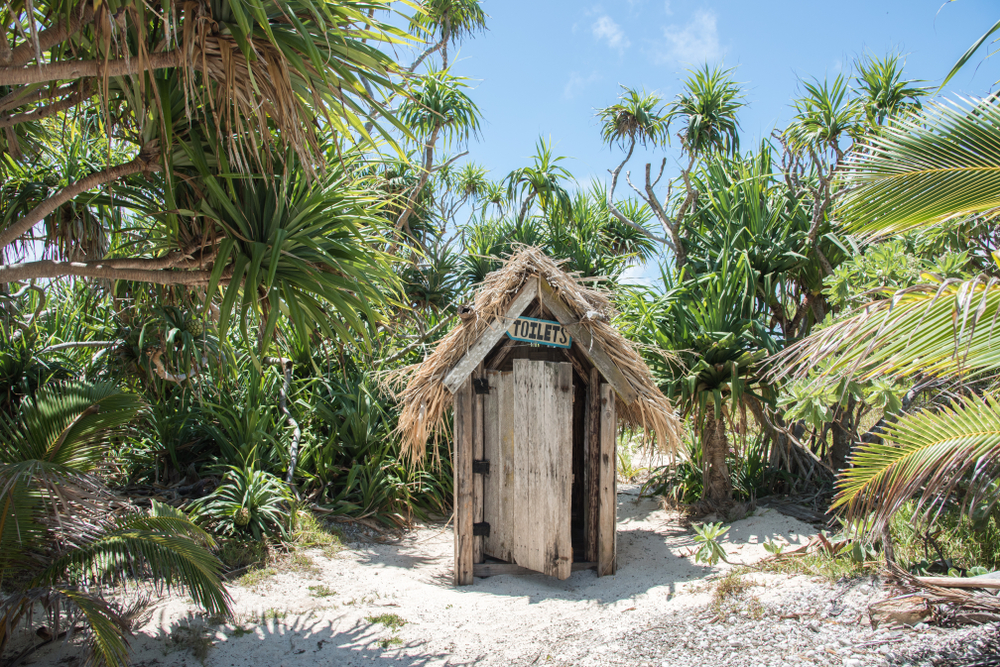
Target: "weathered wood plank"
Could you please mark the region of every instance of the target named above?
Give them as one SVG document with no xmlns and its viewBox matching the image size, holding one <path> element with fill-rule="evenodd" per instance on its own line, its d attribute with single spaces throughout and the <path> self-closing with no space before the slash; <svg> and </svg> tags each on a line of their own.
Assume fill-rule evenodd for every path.
<svg viewBox="0 0 1000 667">
<path fill-rule="evenodd" d="M 514 370 L 514 487 L 516 503 L 508 514 L 515 515 L 513 561 L 518 565 L 564 579 L 570 575 L 572 559 L 571 522 L 572 481 L 572 366 L 568 364 L 514 359 Z"/>
<path fill-rule="evenodd" d="M 499 405 L 499 439 L 502 476 L 499 482 L 500 509 L 502 513 L 500 522 L 501 530 L 498 551 L 492 555 L 506 561 L 513 560 L 512 552 L 516 525 L 520 518 L 518 512 L 519 504 L 516 496 L 515 479 L 516 473 L 515 462 L 516 436 L 515 389 L 513 372 L 500 373 L 498 401 Z"/>
<path fill-rule="evenodd" d="M 473 430 L 472 437 L 473 460 L 482 460 L 484 456 L 484 395 L 473 392 L 472 399 Z M 473 474 L 473 520 L 475 524 L 484 521 L 484 475 Z M 474 563 L 480 563 L 484 561 L 483 552 L 483 536 L 474 536 L 473 543 L 473 557 Z M 473 378 L 485 378 L 483 362 L 479 362 Z"/>
<path fill-rule="evenodd" d="M 456 585 L 468 585 L 473 583 L 474 554 L 473 549 L 473 475 L 472 471 L 473 451 L 473 417 L 472 412 L 473 394 L 471 377 L 466 377 L 466 381 L 454 397 L 454 431 L 455 435 L 453 455 L 454 495 L 454 508 L 455 562 L 454 580 Z"/>
<path fill-rule="evenodd" d="M 629 406 L 638 398 L 638 394 L 608 355 L 599 342 L 594 339 L 587 328 L 579 324 L 573 314 L 544 279 L 540 279 L 538 291 L 544 305 L 552 312 L 555 317 L 571 334 L 574 340 L 574 346 L 582 352 L 601 373 L 605 380 L 611 384 L 625 403 Z"/>
<path fill-rule="evenodd" d="M 528 569 L 512 563 L 488 563 L 477 563 L 474 567 L 474 576 L 481 578 L 493 576 L 510 575 L 523 575 L 542 574 L 536 571 Z M 597 562 L 576 562 L 571 565 L 572 572 L 583 571 L 597 568 Z"/>
<path fill-rule="evenodd" d="M 615 390 L 608 384 L 602 383 L 600 389 L 601 398 L 600 425 L 600 497 L 598 539 L 598 576 L 615 574 L 617 566 L 616 561 L 616 439 L 617 428 Z"/>
<path fill-rule="evenodd" d="M 507 512 L 516 512 L 518 516 L 517 528 L 512 533 L 511 560 L 520 565 L 537 570 L 534 544 L 537 510 L 532 494 L 534 487 L 531 477 L 536 472 L 532 470 L 532 451 L 530 445 L 531 432 L 529 427 L 535 416 L 533 376 L 530 372 L 531 362 L 515 359 L 513 377 L 513 420 L 513 497 L 518 505 L 508 508 Z"/>
<path fill-rule="evenodd" d="M 494 323 L 486 329 L 479 339 L 472 344 L 468 350 L 445 377 L 444 383 L 451 393 L 455 394 L 460 388 L 462 383 L 474 370 L 501 338 L 506 334 L 507 327 L 511 319 L 519 317 L 538 295 L 538 279 L 533 277 L 529 279 L 515 297 L 508 308 L 503 319 Z"/>
<path fill-rule="evenodd" d="M 552 566 L 554 576 L 562 580 L 570 576 L 573 559 L 572 540 L 573 423 L 573 367 L 570 363 L 546 364 L 546 369 L 550 373 L 549 416 L 543 427 L 547 433 L 543 438 L 543 442 L 549 443 L 549 469 L 552 478 L 547 481 L 551 492 L 548 497 L 548 531 L 545 554 Z"/>
<path fill-rule="evenodd" d="M 487 370 L 486 375 L 490 388 L 490 393 L 484 397 L 484 458 L 490 461 L 490 472 L 483 481 L 484 494 L 483 505 L 483 520 L 491 525 L 491 534 L 483 539 L 483 554 L 506 560 L 500 556 L 503 530 L 500 522 L 502 517 L 500 488 L 503 477 L 503 460 L 500 453 L 500 415 L 499 388 L 501 372 Z"/>
<path fill-rule="evenodd" d="M 589 561 L 597 561 L 598 555 L 599 514 L 600 502 L 600 442 L 601 404 L 599 371 L 594 367 L 590 372 L 589 384 L 587 388 L 585 427 L 585 497 L 584 517 L 586 552 L 585 558 Z"/>
</svg>

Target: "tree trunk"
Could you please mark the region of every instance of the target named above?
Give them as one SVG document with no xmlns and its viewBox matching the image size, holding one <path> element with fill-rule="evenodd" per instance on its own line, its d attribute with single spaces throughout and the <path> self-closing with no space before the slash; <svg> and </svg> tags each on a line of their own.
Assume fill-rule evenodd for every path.
<svg viewBox="0 0 1000 667">
<path fill-rule="evenodd" d="M 855 397 L 850 397 L 847 406 L 840 405 L 835 413 L 835 417 L 832 426 L 832 444 L 830 452 L 830 462 L 833 469 L 838 472 L 846 468 L 855 439 L 852 427 L 853 421 L 852 416 L 857 403 Z"/>
<path fill-rule="evenodd" d="M 152 270 L 108 268 L 102 261 L 88 262 L 69 262 L 49 260 L 41 260 L 33 262 L 0 265 L 0 285 L 15 282 L 24 282 L 37 279 L 50 279 L 68 276 L 114 280 L 121 280 L 166 285 L 188 285 L 205 286 L 211 281 L 212 269 L 189 271 L 185 270 L 159 269 Z"/>
<path fill-rule="evenodd" d="M 716 419 L 713 406 L 709 406 L 702 432 L 703 488 L 702 503 L 713 508 L 724 508 L 732 504 L 732 487 L 727 462 L 726 462 L 729 446 L 724 419 Z"/>
</svg>

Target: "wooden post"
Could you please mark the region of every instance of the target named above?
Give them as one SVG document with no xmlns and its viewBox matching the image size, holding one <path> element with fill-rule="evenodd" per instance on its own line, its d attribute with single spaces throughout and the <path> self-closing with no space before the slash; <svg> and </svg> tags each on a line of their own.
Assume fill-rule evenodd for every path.
<svg viewBox="0 0 1000 667">
<path fill-rule="evenodd" d="M 598 541 L 598 577 L 616 573 L 616 434 L 617 430 L 616 407 L 616 395 L 614 389 L 607 383 L 600 385 L 600 490 Z"/>
<path fill-rule="evenodd" d="M 454 395 L 454 434 L 453 457 L 454 491 L 454 581 L 456 585 L 468 585 L 473 583 L 473 569 L 474 563 L 473 540 L 473 474 L 472 470 L 473 452 L 473 394 L 471 373 Z"/>
<path fill-rule="evenodd" d="M 472 393 L 472 419 L 473 425 L 472 440 L 473 460 L 484 460 L 484 395 Z M 473 474 L 473 523 L 479 523 L 484 521 L 484 475 Z M 473 563 L 484 563 L 485 559 L 483 549 L 485 539 L 481 536 L 474 536 L 473 553 Z M 480 361 L 473 377 L 477 379 L 486 379 L 484 364 Z"/>
<path fill-rule="evenodd" d="M 598 561 L 598 548 L 600 493 L 600 431 L 601 415 L 600 376 L 597 368 L 591 368 L 586 399 L 584 427 L 585 469 L 585 485 L 584 518 L 586 551 L 585 556 L 586 561 L 594 562 Z"/>
</svg>

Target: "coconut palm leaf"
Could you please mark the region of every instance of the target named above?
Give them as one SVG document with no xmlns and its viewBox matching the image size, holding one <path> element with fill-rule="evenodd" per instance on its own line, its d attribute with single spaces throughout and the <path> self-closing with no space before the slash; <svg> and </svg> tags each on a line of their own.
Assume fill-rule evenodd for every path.
<svg viewBox="0 0 1000 667">
<path fill-rule="evenodd" d="M 932 514 L 940 511 L 953 493 L 962 488 L 966 507 L 974 506 L 983 500 L 995 503 L 998 499 L 982 497 L 1000 472 L 1000 402 L 994 395 L 972 396 L 938 411 L 930 410 L 906 416 L 888 427 L 885 436 L 886 444 L 863 443 L 852 459 L 852 467 L 844 471 L 838 485 L 839 491 L 832 508 L 842 508 L 853 518 L 872 517 L 871 529 L 878 531 L 911 497 L 918 496 L 917 510 Z"/>
<path fill-rule="evenodd" d="M 870 236 L 881 236 L 939 223 L 947 219 L 985 213 L 1000 207 L 1000 104 L 995 98 L 980 101 L 964 100 L 928 104 L 923 114 L 906 116 L 887 125 L 881 134 L 871 139 L 867 149 L 855 152 L 846 164 L 841 181 L 846 190 L 835 213 L 851 231 Z"/>
<path fill-rule="evenodd" d="M 825 364 L 821 376 L 845 374 L 863 379 L 876 378 L 883 375 L 911 376 L 920 373 L 943 376 L 954 376 L 966 373 L 1000 370 L 1000 349 L 997 326 L 1000 316 L 1000 279 L 982 276 L 968 281 L 952 279 L 914 286 L 897 291 L 889 298 L 872 301 L 848 317 L 791 346 L 775 358 L 779 368 L 775 375 L 803 377 L 820 364 Z"/>
</svg>

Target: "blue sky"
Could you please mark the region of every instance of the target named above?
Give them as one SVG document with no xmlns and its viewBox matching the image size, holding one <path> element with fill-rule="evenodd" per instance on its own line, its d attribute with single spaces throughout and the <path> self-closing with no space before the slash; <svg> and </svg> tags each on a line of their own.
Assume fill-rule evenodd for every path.
<svg viewBox="0 0 1000 667">
<path fill-rule="evenodd" d="M 621 84 L 657 92 L 667 100 L 679 92 L 686 68 L 709 62 L 736 68 L 736 79 L 744 84 L 748 106 L 741 112 L 742 146 L 749 148 L 775 128 L 787 125 L 800 79 L 831 77 L 850 71 L 852 62 L 866 51 L 880 55 L 895 51 L 905 56 L 907 77 L 938 85 L 960 55 L 1000 17 L 1000 4 L 993 0 L 959 0 L 942 5 L 943 0 L 783 0 L 682 2 L 678 0 L 607 0 L 598 3 L 563 0 L 484 0 L 490 30 L 464 42 L 454 56 L 453 73 L 471 78 L 472 95 L 483 115 L 482 138 L 469 146 L 470 158 L 490 169 L 495 180 L 529 161 L 539 135 L 552 140 L 556 153 L 571 158 L 563 162 L 583 186 L 595 177 L 607 181 L 607 171 L 620 161 L 620 151 L 602 145 L 595 109 L 615 103 Z M 945 94 L 984 95 L 1000 77 L 1000 55 L 980 65 L 979 55 L 949 86 Z M 665 153 L 637 154 L 629 165 L 638 174 L 647 160 L 658 163 Z M 676 176 L 675 148 L 669 154 L 667 177 Z"/>
<path fill-rule="evenodd" d="M 745 85 L 749 105 L 741 114 L 744 142 L 748 147 L 776 126 L 783 127 L 791 115 L 789 106 L 801 78 L 832 76 L 850 69 L 852 61 L 866 51 L 881 54 L 895 50 L 906 56 L 908 77 L 939 83 L 960 54 L 1000 17 L 996 0 L 960 0 L 942 5 L 942 0 L 825 0 L 791 0 L 687 2 L 676 0 L 614 0 L 596 3 L 561 0 L 484 0 L 490 30 L 462 44 L 452 71 L 472 79 L 472 95 L 484 115 L 482 138 L 470 146 L 471 158 L 489 168 L 495 179 L 528 162 L 538 136 L 552 139 L 558 153 L 573 158 L 566 164 L 581 182 L 606 175 L 619 152 L 602 146 L 595 109 L 615 103 L 621 84 L 658 92 L 667 100 L 677 93 L 686 68 L 708 62 L 736 66 L 736 79 Z M 978 59 L 947 88 L 958 93 L 983 95 L 1000 76 L 1000 61 L 987 61 L 976 71 Z M 641 167 L 644 156 L 632 159 Z"/>
</svg>

